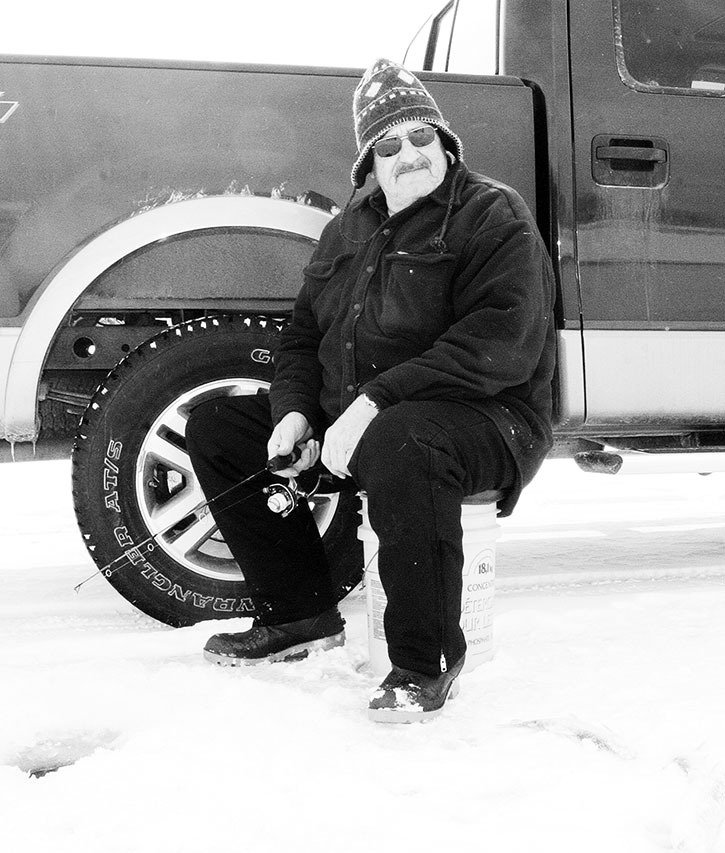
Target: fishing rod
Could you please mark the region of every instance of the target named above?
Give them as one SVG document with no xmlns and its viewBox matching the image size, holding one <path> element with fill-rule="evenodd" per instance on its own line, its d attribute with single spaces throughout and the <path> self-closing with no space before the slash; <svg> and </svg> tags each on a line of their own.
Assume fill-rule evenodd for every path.
<svg viewBox="0 0 725 853">
<path fill-rule="evenodd" d="M 196 514 L 205 510 L 220 499 L 265 473 L 277 473 L 298 461 L 301 455 L 300 449 L 296 445 L 290 454 L 277 455 L 268 460 L 264 467 L 210 499 L 200 502 L 188 514 Z M 268 505 L 271 511 L 278 513 L 284 518 L 296 507 L 300 496 L 309 497 L 319 488 L 321 477 L 312 491 L 303 494 L 297 489 L 294 479 L 290 477 L 290 485 L 273 484 L 260 490 L 269 494 Z M 125 551 L 118 557 L 98 569 L 94 573 L 73 588 L 77 594 L 82 586 L 100 574 L 107 578 L 126 565 L 135 561 L 128 554 L 135 551 L 141 556 L 141 549 L 151 545 L 147 552 L 151 551 L 157 538 L 166 534 L 178 524 L 178 519 L 166 527 L 149 536 L 140 543 Z M 257 495 L 258 491 L 224 508 L 229 509 Z M 110 568 L 122 560 L 126 560 L 114 568 Z"/>
</svg>

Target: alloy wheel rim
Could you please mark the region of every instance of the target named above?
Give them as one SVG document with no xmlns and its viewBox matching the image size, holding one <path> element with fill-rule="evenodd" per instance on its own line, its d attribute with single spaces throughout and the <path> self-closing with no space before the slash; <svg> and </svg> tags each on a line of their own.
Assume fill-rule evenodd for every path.
<svg viewBox="0 0 725 853">
<path fill-rule="evenodd" d="M 191 410 L 201 402 L 215 397 L 265 393 L 269 387 L 268 382 L 246 378 L 230 378 L 208 382 L 178 396 L 160 412 L 145 435 L 137 457 L 135 475 L 135 488 L 137 504 L 150 535 L 170 527 L 169 531 L 156 539 L 156 545 L 175 561 L 191 572 L 213 580 L 242 581 L 243 574 L 218 530 L 209 510 L 194 510 L 205 498 L 194 472 L 186 447 L 185 434 L 186 424 Z M 321 535 L 327 530 L 336 511 L 339 494 L 313 496 L 311 509 Z"/>
</svg>

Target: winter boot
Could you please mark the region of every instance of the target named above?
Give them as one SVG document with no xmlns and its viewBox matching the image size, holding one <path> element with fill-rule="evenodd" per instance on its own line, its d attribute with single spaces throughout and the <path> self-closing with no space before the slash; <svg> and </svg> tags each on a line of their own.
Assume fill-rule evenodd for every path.
<svg viewBox="0 0 725 853">
<path fill-rule="evenodd" d="M 333 607 L 317 616 L 297 621 L 275 625 L 256 625 L 246 632 L 213 635 L 204 646 L 204 658 L 222 666 L 254 665 L 259 663 L 297 660 L 307 657 L 310 652 L 317 649 L 325 650 L 345 644 L 344 621 L 337 608 Z"/>
<path fill-rule="evenodd" d="M 459 691 L 458 677 L 465 662 L 465 654 L 458 662 L 445 672 L 436 677 L 418 673 L 395 666 L 372 696 L 369 705 L 369 718 L 375 722 L 392 723 L 408 723 L 429 720 L 440 714 L 446 701 L 455 698 Z"/>
</svg>

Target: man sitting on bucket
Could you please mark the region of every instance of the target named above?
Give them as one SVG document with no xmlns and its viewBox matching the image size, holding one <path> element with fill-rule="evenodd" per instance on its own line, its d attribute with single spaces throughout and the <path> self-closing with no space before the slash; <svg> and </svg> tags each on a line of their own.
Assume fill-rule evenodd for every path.
<svg viewBox="0 0 725 853">
<path fill-rule="evenodd" d="M 553 318 L 554 283 L 549 259 L 529 210 L 515 191 L 468 170 L 462 159 L 462 144 L 419 79 L 398 64 L 381 58 L 368 69 L 354 92 L 354 117 L 358 154 L 352 169 L 353 196 L 344 210 L 325 227 L 275 357 L 275 376 L 268 395 L 236 396 L 207 401 L 193 411 L 187 427 L 187 442 L 195 472 L 208 499 L 264 466 L 266 458 L 301 448 L 301 458 L 280 474 L 294 477 L 318 462 L 367 492 L 370 523 L 379 540 L 378 566 L 387 601 L 384 624 L 392 670 L 369 701 L 369 716 L 376 721 L 424 720 L 440 713 L 463 666 L 467 646 L 460 625 L 462 553 L 461 503 L 464 496 L 487 490 L 502 490 L 501 515 L 509 514 L 551 446 L 551 384 L 555 353 Z M 269 511 L 261 493 L 225 511 L 222 501 L 211 512 L 244 574 L 257 614 L 250 631 L 211 636 L 204 656 L 224 666 L 276 661 L 343 644 L 345 635 L 319 533 L 305 500 L 285 519 Z M 353 200 L 371 171 L 378 185 L 369 195 Z"/>
</svg>

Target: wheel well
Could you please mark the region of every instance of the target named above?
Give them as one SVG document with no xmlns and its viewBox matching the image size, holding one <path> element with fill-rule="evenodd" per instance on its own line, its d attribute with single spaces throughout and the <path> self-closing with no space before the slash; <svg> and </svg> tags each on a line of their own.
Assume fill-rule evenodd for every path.
<svg viewBox="0 0 725 853">
<path fill-rule="evenodd" d="M 261 229 L 218 228 L 181 234 L 134 251 L 98 276 L 76 301 L 55 333 L 44 364 L 39 395 L 40 439 L 72 435 L 77 417 L 86 406 L 95 386 L 121 358 L 163 329 L 218 312 L 244 313 L 261 309 L 271 318 L 288 316 L 301 283 L 301 271 L 308 261 L 316 243 L 307 237 Z"/>
<path fill-rule="evenodd" d="M 99 275 L 76 301 L 55 333 L 44 364 L 39 395 L 40 439 L 71 434 L 96 385 L 121 358 L 163 329 L 216 313 L 245 313 L 262 309 L 270 319 L 288 316 L 301 283 L 301 272 L 314 249 L 315 241 L 300 235 L 255 228 L 216 228 L 179 234 L 132 252 Z"/>
<path fill-rule="evenodd" d="M 134 251 L 98 276 L 76 301 L 57 330 L 45 360 L 39 394 L 40 440 L 72 436 L 78 415 L 85 409 L 95 387 L 122 357 L 165 328 L 216 313 L 241 313 L 262 309 L 270 319 L 288 316 L 301 283 L 301 272 L 314 249 L 315 241 L 301 235 L 248 228 L 216 228 L 180 234 Z"/>
<path fill-rule="evenodd" d="M 221 310 L 236 310 L 270 308 L 282 302 L 290 303 L 295 299 L 301 284 L 301 271 L 308 262 L 316 243 L 308 237 L 293 233 L 253 227 L 226 227 L 181 233 L 140 248 L 124 257 L 103 272 L 87 287 L 73 305 L 77 310 L 128 309 L 134 310 L 183 306 L 191 309 L 211 302 Z"/>
<path fill-rule="evenodd" d="M 150 294 L 148 284 L 143 284 L 143 294 L 130 305 L 123 278 L 109 291 L 98 295 L 95 305 L 88 290 L 97 282 L 108 281 L 109 270 L 120 269 L 129 258 L 150 255 L 160 246 L 185 243 L 183 236 L 192 232 L 221 234 L 240 233 L 263 235 L 276 241 L 275 258 L 281 245 L 294 246 L 297 252 L 294 264 L 284 264 L 285 269 L 295 268 L 298 275 L 322 230 L 330 220 L 331 212 L 318 207 L 313 200 L 303 197 L 293 200 L 252 196 L 216 196 L 184 200 L 154 208 L 119 222 L 77 250 L 49 276 L 26 308 L 7 378 L 5 397 L 5 437 L 16 442 L 34 441 L 37 437 L 37 405 L 43 372 L 58 366 L 47 358 L 53 350 L 58 336 L 67 325 L 68 313 L 78 308 L 103 311 L 160 308 L 207 309 L 207 303 L 213 303 L 214 311 L 283 309 L 291 304 L 300 282 L 290 286 L 294 276 L 291 271 L 280 289 L 269 296 L 264 291 L 251 288 L 237 277 L 235 293 L 220 296 L 210 279 L 200 299 L 200 283 L 187 282 L 187 292 L 194 291 L 197 298 L 178 298 L 172 282 L 168 293 Z M 268 288 L 280 285 L 279 267 L 265 275 Z M 256 270 L 266 269 L 269 251 L 256 254 Z"/>
</svg>

